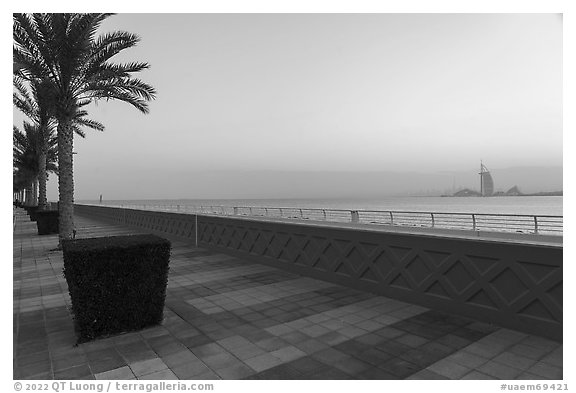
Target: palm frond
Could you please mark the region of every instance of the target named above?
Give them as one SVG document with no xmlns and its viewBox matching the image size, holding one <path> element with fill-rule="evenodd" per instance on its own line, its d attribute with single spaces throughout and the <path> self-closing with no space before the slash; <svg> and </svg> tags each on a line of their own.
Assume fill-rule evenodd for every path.
<svg viewBox="0 0 576 393">
<path fill-rule="evenodd" d="M 100 131 L 104 131 L 105 127 L 104 125 L 97 121 L 92 120 L 84 117 L 78 117 L 74 119 L 74 124 L 77 126 L 82 126 L 86 127 Z"/>
<path fill-rule="evenodd" d="M 99 65 L 101 66 L 88 75 L 91 79 L 99 80 L 100 79 L 129 78 L 131 73 L 139 72 L 146 69 L 150 68 L 150 64 L 143 62 L 130 62 L 132 63 L 120 64 L 115 64 L 105 63 Z"/>
<path fill-rule="evenodd" d="M 100 66 L 102 64 L 123 50 L 133 47 L 140 41 L 140 37 L 135 34 L 123 31 L 114 31 L 116 32 L 107 33 L 97 38 L 97 39 L 92 46 L 87 69 L 87 74 L 90 75 L 94 73 Z"/>
<path fill-rule="evenodd" d="M 30 17 L 29 15 L 17 13 L 13 15 L 14 22 L 13 29 L 13 37 L 15 44 L 13 48 L 13 61 L 19 65 L 18 70 L 18 74 L 28 78 L 32 75 L 36 77 L 45 76 L 56 77 L 54 68 L 50 68 L 51 61 L 54 57 L 50 46 L 45 44 L 40 37 L 46 33 L 42 33 L 49 27 L 43 24 L 39 29 L 37 25 L 38 20 Z"/>
<path fill-rule="evenodd" d="M 129 103 L 144 113 L 149 113 L 147 101 L 153 100 L 156 95 L 156 90 L 151 86 L 136 78 L 120 78 L 122 79 L 100 80 L 87 84 L 86 89 L 90 97 L 98 99 L 117 99 Z"/>
<path fill-rule="evenodd" d="M 74 133 L 83 138 L 85 138 L 86 134 L 75 124 L 74 123 L 71 127 Z"/>
</svg>

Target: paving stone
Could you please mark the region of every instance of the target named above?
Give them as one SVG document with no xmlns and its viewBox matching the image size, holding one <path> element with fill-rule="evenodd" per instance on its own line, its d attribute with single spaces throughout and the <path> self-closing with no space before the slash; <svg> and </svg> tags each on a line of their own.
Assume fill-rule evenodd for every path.
<svg viewBox="0 0 576 393">
<path fill-rule="evenodd" d="M 38 374 L 30 376 L 23 378 L 18 378 L 14 377 L 14 379 L 33 380 L 49 380 L 54 379 L 53 376 L 54 375 L 50 372 L 46 372 L 44 373 Z M 85 379 L 93 379 L 93 377 L 89 378 L 88 377 Z"/>
<path fill-rule="evenodd" d="M 470 329 L 463 327 L 461 327 L 451 332 L 451 334 L 467 339 L 474 342 L 486 336 L 485 332 L 478 331 L 476 330 Z"/>
<path fill-rule="evenodd" d="M 229 350 L 235 348 L 242 347 L 251 344 L 251 342 L 245 338 L 239 335 L 234 335 L 217 341 L 217 344 Z"/>
<path fill-rule="evenodd" d="M 548 380 L 551 378 L 543 377 L 535 374 L 527 373 L 529 372 L 524 372 L 514 379 L 519 380 Z"/>
<path fill-rule="evenodd" d="M 158 371 L 168 368 L 167 364 L 165 364 L 160 358 L 154 358 L 156 359 L 151 359 L 138 362 L 130 364 L 129 366 L 136 377 Z"/>
<path fill-rule="evenodd" d="M 427 367 L 427 371 L 428 370 L 451 379 L 459 379 L 471 371 L 471 369 L 462 365 L 446 359 L 443 359 Z"/>
<path fill-rule="evenodd" d="M 265 329 L 264 330 L 275 336 L 280 336 L 284 334 L 289 333 L 294 331 L 294 328 L 288 325 L 282 324 L 278 325 L 277 325 L 269 327 Z"/>
<path fill-rule="evenodd" d="M 195 376 L 194 379 L 197 380 L 220 380 L 221 378 L 211 370 L 209 370 L 207 371 L 202 373 Z"/>
<path fill-rule="evenodd" d="M 217 344 L 218 343 L 213 342 L 213 343 L 206 344 L 196 347 L 192 348 L 191 351 L 199 358 L 204 358 L 209 356 L 213 356 L 218 354 L 227 353 L 226 349 Z"/>
<path fill-rule="evenodd" d="M 413 349 L 413 347 L 406 345 L 395 340 L 390 340 L 386 342 L 375 347 L 380 350 L 391 354 L 395 356 L 400 356 L 405 353 Z"/>
<path fill-rule="evenodd" d="M 431 341 L 423 337 L 411 334 L 406 334 L 404 335 L 399 337 L 395 339 L 396 342 L 402 344 L 412 347 L 419 347 Z"/>
<path fill-rule="evenodd" d="M 115 357 L 111 358 L 104 358 L 91 361 L 89 363 L 91 369 L 94 374 L 98 374 L 107 371 L 120 368 L 127 365 L 126 361 L 120 357 L 120 354 Z"/>
<path fill-rule="evenodd" d="M 233 355 L 242 360 L 248 359 L 253 357 L 267 353 L 266 351 L 259 347 L 253 344 L 242 347 L 229 349 Z"/>
<path fill-rule="evenodd" d="M 343 328 L 338 330 L 339 333 L 349 338 L 355 338 L 363 335 L 367 333 L 367 331 L 363 329 L 351 326 L 347 326 Z"/>
<path fill-rule="evenodd" d="M 290 362 L 286 364 L 290 366 L 304 375 L 309 375 L 324 369 L 327 369 L 328 367 L 326 364 L 315 359 L 310 356 L 306 356 Z"/>
<path fill-rule="evenodd" d="M 445 360 L 450 360 L 450 361 L 472 369 L 476 368 L 483 364 L 488 363 L 489 359 L 470 353 L 462 351 L 460 351 L 446 357 Z"/>
<path fill-rule="evenodd" d="M 320 380 L 343 380 L 352 379 L 352 377 L 344 372 L 335 368 L 328 368 L 328 369 L 320 371 L 316 373 L 309 376 L 309 379 Z"/>
<path fill-rule="evenodd" d="M 280 338 L 288 343 L 293 344 L 299 343 L 307 340 L 311 337 L 303 333 L 297 331 L 293 331 L 291 332 L 287 333 L 279 336 Z M 323 341 L 322 336 L 318 338 L 319 340 Z M 334 332 L 331 332 L 327 334 L 335 333 L 337 336 L 338 334 Z"/>
<path fill-rule="evenodd" d="M 521 343 L 515 345 L 508 349 L 508 351 L 520 356 L 523 357 L 535 360 L 538 360 L 550 353 L 549 348 L 540 348 L 528 345 Z"/>
<path fill-rule="evenodd" d="M 183 364 L 172 369 L 175 375 L 180 379 L 201 379 L 195 377 L 205 373 L 212 372 L 209 367 L 200 361 L 196 361 L 198 362 L 194 362 Z"/>
<path fill-rule="evenodd" d="M 47 341 L 42 340 L 39 342 L 27 345 L 18 345 L 17 348 L 17 352 L 19 357 L 23 357 L 39 353 L 40 352 L 46 352 L 48 349 L 48 345 Z"/>
<path fill-rule="evenodd" d="M 289 346 L 290 344 L 283 340 L 277 337 L 261 340 L 255 343 L 258 346 L 266 351 L 272 351 Z"/>
<path fill-rule="evenodd" d="M 412 380 L 446 380 L 451 378 L 438 374 L 427 369 L 424 369 L 412 375 L 405 379 Z"/>
<path fill-rule="evenodd" d="M 159 354 L 154 351 L 150 349 L 144 349 L 140 351 L 128 352 L 122 354 L 123 358 L 125 359 L 127 363 L 135 363 L 141 361 L 153 359 L 157 358 Z M 161 349 L 159 353 L 164 353 Z"/>
<path fill-rule="evenodd" d="M 191 337 L 182 338 L 179 340 L 181 344 L 188 348 L 192 348 L 211 343 L 213 342 L 213 339 L 205 335 L 201 334 Z M 177 350 L 181 349 L 180 344 L 176 344 L 176 350 Z"/>
<path fill-rule="evenodd" d="M 73 355 L 59 356 L 52 359 L 52 366 L 55 371 L 63 370 L 71 367 L 81 365 L 88 362 L 87 356 L 81 353 L 77 353 Z"/>
<path fill-rule="evenodd" d="M 43 350 L 45 351 L 36 352 L 30 355 L 22 356 L 17 357 L 16 360 L 17 365 L 20 367 L 39 362 L 43 362 L 50 361 L 50 354 L 47 350 Z"/>
<path fill-rule="evenodd" d="M 472 341 L 468 339 L 451 334 L 447 334 L 447 335 L 441 337 L 436 340 L 436 342 L 440 343 L 455 349 L 460 349 L 465 347 L 471 344 L 474 341 Z"/>
<path fill-rule="evenodd" d="M 500 329 L 496 326 L 492 324 L 476 321 L 477 322 L 473 322 L 467 326 L 469 329 L 488 334 L 492 333 Z"/>
<path fill-rule="evenodd" d="M 356 326 L 367 331 L 373 331 L 383 327 L 383 324 L 370 320 L 366 320 L 354 325 Z"/>
<path fill-rule="evenodd" d="M 495 337 L 503 339 L 507 341 L 512 344 L 512 343 L 516 343 L 525 339 L 529 337 L 529 335 L 521 332 L 508 329 L 505 329 L 501 328 L 496 331 L 489 336 L 494 337 Z"/>
<path fill-rule="evenodd" d="M 336 349 L 332 348 L 328 348 L 317 352 L 311 355 L 313 358 L 318 360 L 328 365 L 329 365 L 350 356 Z"/>
<path fill-rule="evenodd" d="M 563 356 L 561 348 L 559 349 L 561 350 L 556 350 L 542 358 L 540 361 L 544 363 L 552 365 L 561 368 L 563 367 Z"/>
<path fill-rule="evenodd" d="M 455 352 L 454 349 L 446 345 L 433 341 L 419 347 L 418 349 L 440 358 L 446 357 Z"/>
<path fill-rule="evenodd" d="M 213 370 L 216 370 L 230 367 L 242 363 L 239 359 L 228 353 L 222 353 L 202 358 L 202 362 L 203 362 Z"/>
<path fill-rule="evenodd" d="M 363 372 L 373 367 L 373 365 L 369 363 L 355 358 L 350 357 L 337 361 L 332 366 L 344 372 L 349 375 L 353 376 L 358 375 Z"/>
<path fill-rule="evenodd" d="M 503 363 L 493 362 L 495 361 L 490 361 L 478 367 L 477 370 L 483 373 L 498 379 L 502 379 L 509 380 L 514 379 L 523 372 L 522 370 L 501 364 Z"/>
<path fill-rule="evenodd" d="M 556 367 L 552 365 L 543 362 L 539 362 L 534 365 L 525 371 L 529 373 L 548 378 L 549 379 L 560 380 L 563 376 L 562 368 Z"/>
<path fill-rule="evenodd" d="M 529 336 L 520 342 L 523 344 L 543 349 L 548 349 L 552 351 L 559 347 L 560 347 L 560 343 L 542 337 L 534 336 Z"/>
<path fill-rule="evenodd" d="M 349 355 L 356 355 L 366 351 L 372 348 L 372 346 L 358 341 L 356 339 L 350 340 L 341 343 L 332 347 Z"/>
<path fill-rule="evenodd" d="M 422 368 L 412 363 L 399 358 L 394 358 L 389 360 L 378 366 L 378 367 L 391 374 L 395 376 L 399 379 L 404 379 L 413 374 L 421 370 Z"/>
<path fill-rule="evenodd" d="M 154 337 L 146 341 L 149 345 L 158 356 L 165 356 L 182 350 L 186 348 L 178 341 L 171 336 L 164 336 L 160 337 Z M 145 360 L 144 358 L 140 360 Z"/>
<path fill-rule="evenodd" d="M 382 343 L 387 341 L 387 339 L 374 333 L 369 333 L 371 334 L 366 334 L 362 336 L 355 338 L 355 341 L 371 346 L 375 346 Z"/>
<path fill-rule="evenodd" d="M 244 363 L 251 367 L 255 372 L 260 372 L 280 364 L 283 362 L 281 360 L 267 353 L 264 354 L 244 360 Z"/>
<path fill-rule="evenodd" d="M 67 369 L 56 371 L 54 373 L 54 379 L 74 380 L 81 379 L 87 379 L 92 376 L 91 370 L 87 363 L 78 365 L 71 367 Z"/>
<path fill-rule="evenodd" d="M 476 342 L 462 349 L 465 351 L 485 358 L 491 359 L 495 357 L 504 352 L 505 351 L 501 347 L 489 345 L 490 344 Z"/>
<path fill-rule="evenodd" d="M 293 345 L 307 354 L 310 355 L 315 353 L 326 349 L 330 347 L 330 346 L 326 344 L 319 340 L 313 339 L 308 339 L 310 340 L 303 341 L 299 343 L 296 343 Z"/>
<path fill-rule="evenodd" d="M 289 346 L 270 352 L 271 355 L 278 358 L 284 362 L 288 362 L 307 355 L 306 353 L 299 349 L 293 346 Z"/>
<path fill-rule="evenodd" d="M 253 369 L 248 366 L 244 364 L 238 364 L 225 368 L 216 370 L 215 373 L 223 379 L 234 380 L 244 379 L 255 374 L 256 373 Z"/>
<path fill-rule="evenodd" d="M 305 334 L 310 337 L 315 338 L 323 335 L 327 333 L 331 332 L 331 330 L 323 326 L 319 325 L 310 325 L 312 326 L 307 326 L 300 329 L 298 330 L 302 333 Z"/>
<path fill-rule="evenodd" d="M 98 380 L 116 380 L 131 379 L 135 377 L 132 371 L 128 366 L 125 366 L 120 368 L 108 371 L 101 373 L 95 374 L 95 378 Z"/>
<path fill-rule="evenodd" d="M 152 373 L 140 376 L 138 379 L 143 380 L 177 380 L 178 378 L 171 369 L 165 369 L 163 370 L 157 371 Z"/>
<path fill-rule="evenodd" d="M 39 374 L 44 373 L 51 372 L 52 370 L 51 365 L 49 361 L 43 361 L 34 363 L 19 367 L 15 373 L 17 377 L 16 379 L 23 379 L 30 376 Z"/>
<path fill-rule="evenodd" d="M 108 343 L 109 347 L 103 348 L 94 348 L 94 350 L 86 351 L 86 356 L 89 362 L 96 361 L 104 359 L 113 358 L 121 358 L 120 353 L 115 349 L 113 343 Z"/>
<path fill-rule="evenodd" d="M 373 367 L 359 374 L 358 378 L 366 380 L 395 380 L 402 379 L 391 373 L 387 371 L 377 367 Z"/>
<path fill-rule="evenodd" d="M 185 363 L 197 361 L 199 360 L 197 356 L 193 353 L 187 350 L 182 351 L 178 352 L 162 357 L 162 361 L 171 369 Z"/>
<path fill-rule="evenodd" d="M 399 358 L 405 360 L 418 366 L 424 368 L 429 366 L 437 362 L 445 357 L 441 354 L 429 351 L 425 351 L 420 348 L 415 348 L 399 356 Z"/>
<path fill-rule="evenodd" d="M 367 350 L 353 356 L 361 360 L 374 366 L 377 366 L 393 358 L 393 355 L 383 351 L 381 351 L 375 348 L 371 348 Z"/>
<path fill-rule="evenodd" d="M 522 370 L 526 370 L 536 363 L 536 360 L 535 360 L 520 356 L 510 352 L 505 352 L 492 359 L 493 361 L 504 364 L 511 367 L 517 368 Z"/>
<path fill-rule="evenodd" d="M 286 380 L 303 379 L 304 375 L 290 366 L 286 364 L 282 364 L 263 371 L 253 376 L 248 379 L 271 380 Z"/>
<path fill-rule="evenodd" d="M 461 378 L 463 380 L 493 380 L 498 378 L 476 371 L 475 369 Z"/>
</svg>

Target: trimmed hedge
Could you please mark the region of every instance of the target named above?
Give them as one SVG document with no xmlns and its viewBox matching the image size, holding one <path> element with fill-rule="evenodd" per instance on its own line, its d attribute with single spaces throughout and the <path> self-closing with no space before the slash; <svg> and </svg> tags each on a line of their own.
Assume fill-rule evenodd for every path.
<svg viewBox="0 0 576 393">
<path fill-rule="evenodd" d="M 36 213 L 38 210 L 38 206 L 29 206 L 25 208 L 29 216 L 31 221 L 36 221 Z"/>
<path fill-rule="evenodd" d="M 79 343 L 124 332 L 138 330 L 162 322 L 168 276 L 171 242 L 165 239 L 154 235 L 132 235 L 97 238 L 64 240 L 62 244 L 64 261 L 64 275 L 67 281 L 72 304 L 72 311 Z"/>
<path fill-rule="evenodd" d="M 55 234 L 59 233 L 59 210 L 37 210 L 35 214 L 38 231 L 38 235 L 42 235 Z"/>
</svg>

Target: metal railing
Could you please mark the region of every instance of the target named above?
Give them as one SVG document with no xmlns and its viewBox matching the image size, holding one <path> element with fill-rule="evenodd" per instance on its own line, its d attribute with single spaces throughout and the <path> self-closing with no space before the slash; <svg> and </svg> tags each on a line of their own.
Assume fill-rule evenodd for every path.
<svg viewBox="0 0 576 393">
<path fill-rule="evenodd" d="M 107 205 L 108 206 L 155 211 L 176 212 L 187 214 L 199 214 L 237 216 L 271 219 L 286 219 L 350 223 L 370 225 L 381 225 L 403 227 L 443 229 L 534 234 L 563 236 L 563 216 L 549 215 L 488 214 L 482 213 L 454 213 L 411 211 L 380 211 L 284 207 L 230 206 L 157 205 L 153 204 Z"/>
</svg>

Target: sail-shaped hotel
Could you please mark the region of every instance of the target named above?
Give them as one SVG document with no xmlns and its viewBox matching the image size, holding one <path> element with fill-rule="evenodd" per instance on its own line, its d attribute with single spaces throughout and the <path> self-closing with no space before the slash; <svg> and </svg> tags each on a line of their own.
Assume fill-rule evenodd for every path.
<svg viewBox="0 0 576 393">
<path fill-rule="evenodd" d="M 480 192 L 481 196 L 489 196 L 493 195 L 494 191 L 494 184 L 493 179 L 490 173 L 485 165 L 481 161 L 481 167 L 479 175 L 480 175 Z"/>
</svg>

